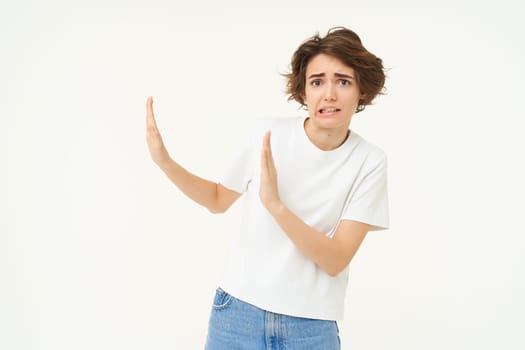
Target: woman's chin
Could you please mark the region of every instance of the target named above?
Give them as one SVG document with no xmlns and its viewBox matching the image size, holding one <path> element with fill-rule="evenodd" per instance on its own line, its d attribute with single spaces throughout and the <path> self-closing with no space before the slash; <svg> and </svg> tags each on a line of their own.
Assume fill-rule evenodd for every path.
<svg viewBox="0 0 525 350">
<path fill-rule="evenodd" d="M 345 118 L 339 113 L 332 113 L 330 114 L 317 114 L 310 117 L 316 126 L 322 128 L 331 128 L 348 127 L 351 118 Z"/>
</svg>

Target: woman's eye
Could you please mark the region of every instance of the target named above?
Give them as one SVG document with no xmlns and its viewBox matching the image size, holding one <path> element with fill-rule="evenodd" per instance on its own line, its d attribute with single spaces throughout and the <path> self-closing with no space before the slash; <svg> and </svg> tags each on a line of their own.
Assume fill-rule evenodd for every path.
<svg viewBox="0 0 525 350">
<path fill-rule="evenodd" d="M 312 82 L 311 80 L 311 85 L 314 86 L 320 86 L 321 82 L 318 80 L 313 80 Z"/>
<path fill-rule="evenodd" d="M 340 85 L 347 86 L 345 85 L 350 85 L 350 81 L 345 79 L 342 79 L 339 81 Z"/>
</svg>

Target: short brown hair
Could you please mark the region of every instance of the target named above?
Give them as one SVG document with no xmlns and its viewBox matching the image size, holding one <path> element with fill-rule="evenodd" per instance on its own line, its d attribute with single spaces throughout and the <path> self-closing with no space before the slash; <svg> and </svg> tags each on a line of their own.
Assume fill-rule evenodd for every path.
<svg viewBox="0 0 525 350">
<path fill-rule="evenodd" d="M 365 97 L 360 100 L 356 112 L 364 110 L 365 106 L 371 104 L 373 100 L 378 94 L 382 94 L 385 81 L 385 75 L 382 60 L 367 50 L 363 45 L 359 37 L 355 32 L 343 27 L 336 27 L 329 30 L 325 37 L 321 37 L 318 33 L 301 44 L 293 55 L 291 63 L 291 72 L 284 75 L 287 80 L 286 93 L 289 95 L 288 100 L 295 100 L 303 106 L 305 106 L 304 98 L 306 79 L 306 68 L 311 59 L 319 54 L 324 54 L 335 57 L 354 70 L 356 76 L 355 78 L 361 91 Z"/>
</svg>

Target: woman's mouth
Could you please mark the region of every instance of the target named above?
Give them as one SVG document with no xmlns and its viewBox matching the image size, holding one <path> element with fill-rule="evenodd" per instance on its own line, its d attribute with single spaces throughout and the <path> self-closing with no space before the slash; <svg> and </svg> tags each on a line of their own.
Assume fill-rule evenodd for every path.
<svg viewBox="0 0 525 350">
<path fill-rule="evenodd" d="M 321 108 L 318 112 L 319 114 L 324 115 L 328 115 L 336 113 L 340 111 L 340 109 L 333 107 L 329 107 L 325 108 Z"/>
</svg>

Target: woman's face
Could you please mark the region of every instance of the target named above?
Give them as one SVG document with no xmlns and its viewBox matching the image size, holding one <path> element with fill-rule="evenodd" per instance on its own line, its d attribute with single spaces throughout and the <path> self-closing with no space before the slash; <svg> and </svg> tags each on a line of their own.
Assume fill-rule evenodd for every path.
<svg viewBox="0 0 525 350">
<path fill-rule="evenodd" d="M 359 101 L 363 96 L 356 81 L 354 70 L 335 57 L 324 54 L 319 54 L 311 59 L 307 66 L 306 73 L 304 100 L 307 106 L 309 114 L 311 120 L 317 127 L 325 129 L 336 129 L 347 130 L 349 126 L 351 119 L 358 105 Z"/>
</svg>

